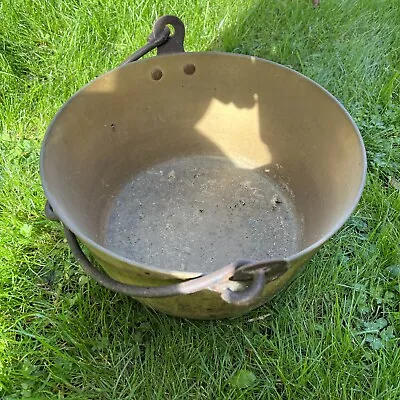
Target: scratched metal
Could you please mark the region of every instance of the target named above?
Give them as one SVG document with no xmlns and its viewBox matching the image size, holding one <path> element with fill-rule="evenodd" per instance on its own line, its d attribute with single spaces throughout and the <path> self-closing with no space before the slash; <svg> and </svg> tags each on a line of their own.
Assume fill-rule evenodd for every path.
<svg viewBox="0 0 400 400">
<path fill-rule="evenodd" d="M 302 222 L 295 208 L 293 199 L 286 189 L 265 174 L 249 169 L 237 168 L 228 160 L 221 157 L 197 156 L 196 157 L 175 159 L 155 166 L 136 175 L 115 198 L 106 220 L 105 233 L 105 246 L 125 257 L 145 264 L 172 270 L 209 272 L 238 259 L 257 259 L 280 258 L 294 254 L 299 250 L 301 242 Z"/>
</svg>

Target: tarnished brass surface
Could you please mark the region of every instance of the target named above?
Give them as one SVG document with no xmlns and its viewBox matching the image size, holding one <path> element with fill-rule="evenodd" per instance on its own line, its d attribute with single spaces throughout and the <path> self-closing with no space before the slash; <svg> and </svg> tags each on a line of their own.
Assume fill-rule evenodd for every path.
<svg viewBox="0 0 400 400">
<path fill-rule="evenodd" d="M 64 105 L 50 126 L 42 147 L 41 166 L 42 180 L 46 195 L 58 216 L 88 247 L 110 276 L 122 282 L 140 285 L 161 285 L 199 276 L 203 271 L 201 266 L 185 272 L 173 263 L 163 267 L 146 265 L 119 255 L 105 247 L 104 232 L 107 216 L 114 199 L 136 174 L 157 164 L 184 157 L 216 156 L 230 162 L 233 168 L 248 169 L 264 173 L 286 187 L 298 214 L 303 220 L 301 244 L 295 253 L 284 256 L 291 268 L 277 280 L 266 284 L 263 296 L 250 306 L 237 306 L 225 303 L 220 296 L 220 288 L 214 287 L 196 294 L 157 299 L 138 299 L 147 305 L 173 315 L 195 318 L 214 318 L 238 315 L 264 302 L 286 285 L 311 255 L 342 226 L 357 204 L 363 188 L 366 168 L 365 151 L 359 132 L 344 108 L 328 93 L 312 81 L 293 71 L 274 63 L 248 56 L 209 52 L 166 55 L 139 61 L 116 69 L 98 78 L 86 86 Z M 232 288 L 246 284 L 231 281 Z"/>
</svg>

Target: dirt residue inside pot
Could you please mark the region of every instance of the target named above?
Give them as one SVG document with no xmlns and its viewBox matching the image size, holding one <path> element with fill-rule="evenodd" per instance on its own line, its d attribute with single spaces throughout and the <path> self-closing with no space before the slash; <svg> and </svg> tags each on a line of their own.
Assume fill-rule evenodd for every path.
<svg viewBox="0 0 400 400">
<path fill-rule="evenodd" d="M 155 166 L 136 175 L 115 198 L 106 220 L 105 246 L 116 253 L 140 263 L 172 270 L 209 272 L 238 259 L 263 259 L 289 256 L 299 250 L 302 224 L 294 206 L 293 198 L 282 186 L 266 175 L 250 169 L 237 169 L 230 161 L 220 157 L 198 156 L 189 158 L 176 159 Z"/>
</svg>

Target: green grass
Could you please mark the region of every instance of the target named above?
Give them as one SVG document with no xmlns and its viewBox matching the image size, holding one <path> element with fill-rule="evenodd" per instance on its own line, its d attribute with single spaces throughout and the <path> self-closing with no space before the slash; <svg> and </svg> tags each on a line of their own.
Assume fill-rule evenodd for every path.
<svg viewBox="0 0 400 400">
<path fill-rule="evenodd" d="M 0 4 L 0 367 L 0 399 L 223 399 L 400 399 L 400 192 L 392 183 L 400 179 L 400 2 L 396 0 L 323 0 L 320 9 L 314 9 L 308 0 L 221 1 L 195 0 L 148 1 L 42 0 L 3 0 Z M 167 13 L 178 14 L 187 26 L 186 49 L 190 51 L 215 49 L 260 56 L 289 66 L 312 78 L 332 92 L 346 107 L 359 125 L 367 148 L 369 173 L 364 194 L 357 210 L 342 230 L 317 254 L 301 276 L 286 290 L 267 305 L 239 319 L 208 322 L 185 321 L 154 313 L 128 298 L 113 293 L 88 280 L 70 254 L 59 225 L 46 220 L 43 215 L 44 199 L 38 172 L 40 146 L 46 127 L 60 106 L 77 90 L 94 77 L 114 67 L 144 42 L 156 17 Z"/>
</svg>

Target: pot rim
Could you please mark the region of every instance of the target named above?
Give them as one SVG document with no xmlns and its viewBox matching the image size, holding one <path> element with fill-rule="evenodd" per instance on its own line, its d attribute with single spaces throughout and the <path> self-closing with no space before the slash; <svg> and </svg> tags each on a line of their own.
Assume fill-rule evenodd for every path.
<svg viewBox="0 0 400 400">
<path fill-rule="evenodd" d="M 57 200 L 51 193 L 44 175 L 44 156 L 46 144 L 53 128 L 57 121 L 58 117 L 74 98 L 80 94 L 82 90 L 91 85 L 93 82 L 106 76 L 121 68 L 133 68 L 133 64 L 155 62 L 163 58 L 174 57 L 183 57 L 211 55 L 238 58 L 245 58 L 274 65 L 287 70 L 322 90 L 333 102 L 337 104 L 347 117 L 352 125 L 358 138 L 362 154 L 362 177 L 357 194 L 354 199 L 352 205 L 348 210 L 338 221 L 333 228 L 318 240 L 311 245 L 302 250 L 282 259 L 289 263 L 301 258 L 307 254 L 312 254 L 339 231 L 355 210 L 360 200 L 366 183 L 367 167 L 367 162 L 366 151 L 362 136 L 352 117 L 339 100 L 323 87 L 311 79 L 297 71 L 276 62 L 253 56 L 226 52 L 214 51 L 202 51 L 200 52 L 187 52 L 168 54 L 138 60 L 132 63 L 119 66 L 100 75 L 83 86 L 62 105 L 51 121 L 43 137 L 40 154 L 40 177 L 45 195 L 61 222 L 77 236 L 84 243 L 88 246 L 109 257 L 123 263 L 157 273 L 166 274 L 178 279 L 189 279 L 204 275 L 204 273 L 192 271 L 186 272 L 165 269 L 140 263 L 122 256 L 112 251 L 101 245 L 82 233 L 70 217 L 65 213 L 59 209 Z M 220 266 L 217 270 L 224 267 Z"/>
</svg>

